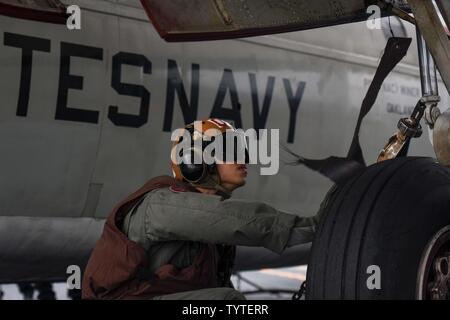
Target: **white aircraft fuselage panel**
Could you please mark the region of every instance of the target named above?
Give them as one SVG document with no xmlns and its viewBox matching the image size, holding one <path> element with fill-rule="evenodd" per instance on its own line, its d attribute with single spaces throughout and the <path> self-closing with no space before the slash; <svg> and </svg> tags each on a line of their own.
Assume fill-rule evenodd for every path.
<svg viewBox="0 0 450 320">
<path fill-rule="evenodd" d="M 22 218 L 23 229 L 30 225 L 28 218 L 105 218 L 115 204 L 152 177 L 170 173 L 170 137 L 173 130 L 199 118 L 215 117 L 227 119 L 244 128 L 271 128 L 280 130 L 280 142 L 307 158 L 324 158 L 332 155 L 343 156 L 347 153 L 362 100 L 371 80 L 386 39 L 382 30 L 368 30 L 363 23 L 268 37 L 195 43 L 165 43 L 150 25 L 142 9 L 127 1 L 73 1 L 82 5 L 82 30 L 69 30 L 64 26 L 0 16 L 0 96 L 2 100 L 0 111 L 0 214 L 0 219 Z M 258 166 L 250 166 L 247 185 L 236 192 L 236 197 L 263 201 L 294 214 L 313 215 L 331 184 L 329 180 L 302 166 L 281 165 L 278 175 L 260 176 Z M 361 141 L 367 162 L 373 163 L 380 149 L 395 130 L 398 119 L 408 115 L 421 95 L 414 48 L 411 52 L 386 80 L 375 106 L 364 122 L 361 134 Z M 421 139 L 412 142 L 411 155 L 433 156 L 433 149 L 425 133 Z M 441 89 L 443 102 L 448 105 L 448 95 Z M 64 241 L 59 232 L 53 241 Z M 414 36 L 413 30 L 407 28 L 409 35 Z"/>
</svg>

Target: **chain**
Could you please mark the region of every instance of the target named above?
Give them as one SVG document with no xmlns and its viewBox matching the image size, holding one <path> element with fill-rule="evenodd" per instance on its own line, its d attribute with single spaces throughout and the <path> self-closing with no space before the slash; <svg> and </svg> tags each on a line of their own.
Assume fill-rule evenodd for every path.
<svg viewBox="0 0 450 320">
<path fill-rule="evenodd" d="M 299 292 L 294 293 L 292 297 L 292 300 L 299 300 L 305 295 L 306 289 L 306 281 L 303 281 L 298 291 Z"/>
</svg>

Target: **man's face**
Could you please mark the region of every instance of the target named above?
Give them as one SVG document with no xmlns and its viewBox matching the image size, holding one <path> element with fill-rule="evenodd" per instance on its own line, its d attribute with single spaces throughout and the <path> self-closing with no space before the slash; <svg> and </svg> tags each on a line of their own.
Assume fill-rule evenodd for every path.
<svg viewBox="0 0 450 320">
<path fill-rule="evenodd" d="M 226 164 L 217 164 L 218 171 L 221 181 L 221 185 L 230 191 L 232 191 L 239 187 L 243 186 L 246 182 L 247 172 L 247 168 L 245 164 L 228 163 Z"/>
</svg>

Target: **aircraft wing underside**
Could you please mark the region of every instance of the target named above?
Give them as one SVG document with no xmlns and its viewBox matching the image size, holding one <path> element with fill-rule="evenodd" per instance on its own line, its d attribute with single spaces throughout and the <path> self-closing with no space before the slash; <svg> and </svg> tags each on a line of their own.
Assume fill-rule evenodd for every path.
<svg viewBox="0 0 450 320">
<path fill-rule="evenodd" d="M 367 7 L 372 4 L 377 4 L 379 0 L 243 0 L 239 1 L 228 0 L 140 0 L 143 6 L 152 22 L 160 34 L 166 41 L 192 41 L 234 38 L 303 30 L 365 20 L 372 14 L 367 12 Z M 55 23 L 65 23 L 67 18 L 65 5 L 60 0 L 0 0 L 0 14 L 26 19 Z M 409 9 L 403 0 L 386 0 L 386 1 L 404 9 Z M 387 15 L 384 11 L 381 15 Z"/>
<path fill-rule="evenodd" d="M 192 41 L 221 39 L 253 36 L 309 29 L 365 20 L 371 15 L 367 13 L 367 7 L 378 2 L 373 0 L 317 0 L 313 1 L 307 0 L 245 0 L 241 1 L 227 0 L 141 0 L 146 11 L 162 38 L 168 41 Z M 402 0 L 389 1 L 402 9 L 408 9 Z"/>
</svg>

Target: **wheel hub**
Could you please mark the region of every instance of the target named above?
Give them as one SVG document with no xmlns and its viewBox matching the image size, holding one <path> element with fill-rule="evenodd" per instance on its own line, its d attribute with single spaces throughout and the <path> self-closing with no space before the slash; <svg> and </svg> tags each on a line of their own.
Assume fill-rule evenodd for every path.
<svg viewBox="0 0 450 320">
<path fill-rule="evenodd" d="M 417 298 L 422 300 L 426 299 L 437 300 L 450 300 L 450 226 L 446 226 L 437 232 L 429 242 L 425 248 L 419 267 L 417 282 Z"/>
<path fill-rule="evenodd" d="M 432 300 L 441 300 L 450 299 L 449 289 L 450 281 L 450 274 L 449 270 L 450 260 L 450 252 L 446 252 L 444 256 L 440 256 L 436 258 L 433 264 L 434 277 L 435 281 L 430 283 L 429 294 Z"/>
</svg>

